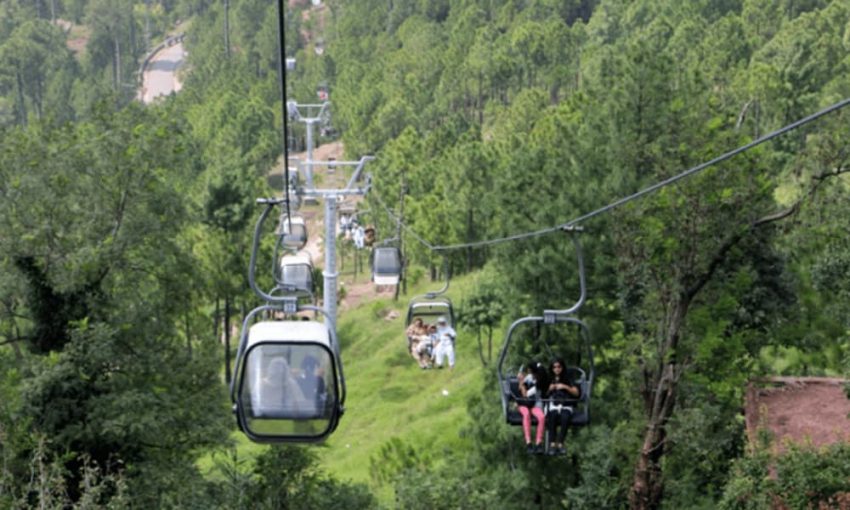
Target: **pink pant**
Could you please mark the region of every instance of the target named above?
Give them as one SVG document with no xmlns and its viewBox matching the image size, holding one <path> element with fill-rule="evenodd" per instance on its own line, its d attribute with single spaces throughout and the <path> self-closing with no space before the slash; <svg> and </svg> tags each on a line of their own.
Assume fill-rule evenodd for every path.
<svg viewBox="0 0 850 510">
<path fill-rule="evenodd" d="M 530 408 L 523 406 L 518 406 L 518 410 L 522 416 L 522 423 L 523 431 L 526 443 L 530 443 L 531 427 L 531 414 L 535 417 L 537 422 L 536 439 L 535 443 L 539 444 L 542 442 L 544 431 L 544 414 L 542 409 L 537 407 Z"/>
</svg>

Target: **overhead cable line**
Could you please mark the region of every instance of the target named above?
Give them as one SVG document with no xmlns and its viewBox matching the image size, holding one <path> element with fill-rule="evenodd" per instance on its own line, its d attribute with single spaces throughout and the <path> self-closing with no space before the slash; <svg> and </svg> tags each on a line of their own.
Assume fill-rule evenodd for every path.
<svg viewBox="0 0 850 510">
<path fill-rule="evenodd" d="M 278 20 L 279 42 L 279 52 L 278 65 L 281 94 L 282 123 L 283 129 L 282 137 L 283 145 L 283 163 L 284 197 L 288 226 L 291 232 L 291 217 L 289 191 L 289 172 L 288 129 L 287 94 L 285 55 L 286 50 L 285 41 L 285 25 L 284 12 L 285 4 L 284 0 L 278 0 Z"/>
<path fill-rule="evenodd" d="M 385 211 L 389 217 L 411 235 L 419 242 L 431 250 L 435 250 L 435 247 L 416 232 L 411 227 L 400 220 L 384 202 L 380 198 L 378 194 L 373 194 L 374 197 L 378 203 Z"/>
<path fill-rule="evenodd" d="M 783 127 L 742 146 L 721 155 L 711 160 L 700 164 L 634 193 L 566 222 L 550 227 L 537 230 L 518 233 L 509 236 L 473 242 L 447 245 L 435 245 L 427 241 L 405 224 L 401 223 L 405 230 L 420 242 L 432 251 L 450 251 L 460 249 L 488 246 L 546 235 L 575 226 L 580 223 L 637 199 L 722 162 L 814 121 L 824 116 L 844 108 L 850 104 L 849 97 L 826 108 Z M 375 193 L 374 196 L 379 203 L 395 221 L 401 221 L 383 203 Z"/>
</svg>

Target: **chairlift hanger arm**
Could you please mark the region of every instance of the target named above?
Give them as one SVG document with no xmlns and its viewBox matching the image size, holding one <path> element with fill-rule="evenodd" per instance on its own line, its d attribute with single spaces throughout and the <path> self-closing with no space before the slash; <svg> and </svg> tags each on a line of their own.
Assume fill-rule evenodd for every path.
<svg viewBox="0 0 850 510">
<path fill-rule="evenodd" d="M 375 156 L 364 156 L 358 161 L 354 172 L 345 189 L 353 189 L 356 182 L 358 182 L 362 173 L 366 163 L 375 159 Z M 368 190 L 371 179 L 367 179 L 367 185 L 366 189 Z"/>
<path fill-rule="evenodd" d="M 570 234 L 575 248 L 578 265 L 580 292 L 580 297 L 573 305 L 566 309 L 560 310 L 544 310 L 543 315 L 546 322 L 556 322 L 561 317 L 575 313 L 582 307 L 586 300 L 586 279 L 585 270 L 582 247 L 576 232 L 583 231 L 583 228 L 571 226 L 561 229 Z"/>
<path fill-rule="evenodd" d="M 441 289 L 432 292 L 428 292 L 425 294 L 428 299 L 432 299 L 443 294 L 447 292 L 450 284 L 450 266 L 448 256 L 444 254 L 444 268 L 445 278 L 444 285 Z"/>
<path fill-rule="evenodd" d="M 263 224 L 273 208 L 279 204 L 285 202 L 285 199 L 273 198 L 259 198 L 256 202 L 266 205 L 257 222 L 255 227 L 248 273 L 250 287 L 254 292 L 258 296 L 269 303 L 278 304 L 285 304 L 289 298 L 277 296 L 277 297 L 270 294 L 259 288 L 257 284 L 255 274 L 257 257 L 259 249 L 259 240 Z"/>
</svg>

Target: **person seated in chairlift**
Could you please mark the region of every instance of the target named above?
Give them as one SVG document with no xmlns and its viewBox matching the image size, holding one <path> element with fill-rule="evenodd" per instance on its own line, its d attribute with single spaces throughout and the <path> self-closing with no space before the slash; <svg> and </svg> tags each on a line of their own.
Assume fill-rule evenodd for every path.
<svg viewBox="0 0 850 510">
<path fill-rule="evenodd" d="M 445 317 L 440 317 L 437 322 L 436 339 L 437 337 L 436 348 L 434 355 L 434 360 L 437 367 L 441 369 L 444 358 L 448 357 L 448 364 L 450 369 L 454 367 L 455 361 L 454 341 L 456 337 L 456 333 L 454 329 L 448 325 Z"/>
<path fill-rule="evenodd" d="M 421 341 L 415 346 L 418 361 L 421 368 L 424 369 L 429 369 L 433 367 L 433 340 L 431 335 L 423 335 Z"/>
<path fill-rule="evenodd" d="M 413 344 L 418 341 L 418 337 L 426 333 L 427 332 L 427 328 L 420 317 L 416 317 L 406 330 L 406 334 L 408 341 L 408 346 L 411 353 L 413 352 Z"/>
<path fill-rule="evenodd" d="M 431 341 L 428 330 L 428 326 L 424 324 L 422 318 L 417 317 L 407 329 L 406 332 L 408 339 L 408 345 L 409 351 L 422 369 L 430 368 L 430 345 Z"/>
<path fill-rule="evenodd" d="M 372 247 L 375 241 L 376 234 L 374 226 L 370 225 L 364 229 L 364 242 L 365 246 Z"/>
<path fill-rule="evenodd" d="M 550 365 L 550 383 L 548 388 L 549 402 L 547 414 L 550 443 L 549 455 L 565 454 L 564 443 L 567 429 L 574 412 L 573 401 L 579 398 L 581 390 L 579 385 L 568 377 L 563 359 L 558 358 Z"/>
<path fill-rule="evenodd" d="M 544 367 L 540 362 L 530 361 L 526 370 L 521 367 L 517 375 L 521 395 L 516 402 L 518 410 L 522 417 L 522 425 L 527 453 L 543 454 L 543 439 L 545 423 L 544 403 L 543 399 L 546 386 L 546 372 Z M 532 415 L 537 422 L 537 426 L 534 446 L 531 442 L 531 421 Z"/>
<path fill-rule="evenodd" d="M 436 327 L 433 325 L 429 326 L 423 324 L 420 335 L 415 338 L 414 344 L 411 348 L 411 352 L 414 357 L 422 369 L 428 369 L 432 368 L 432 361 L 433 347 L 436 336 Z"/>
<path fill-rule="evenodd" d="M 354 230 L 353 238 L 355 246 L 358 250 L 363 249 L 365 245 L 365 234 L 363 226 L 358 225 Z"/>
<path fill-rule="evenodd" d="M 342 214 L 340 218 L 340 229 L 347 239 L 350 235 L 349 230 L 350 232 L 350 217 L 346 214 Z"/>
</svg>

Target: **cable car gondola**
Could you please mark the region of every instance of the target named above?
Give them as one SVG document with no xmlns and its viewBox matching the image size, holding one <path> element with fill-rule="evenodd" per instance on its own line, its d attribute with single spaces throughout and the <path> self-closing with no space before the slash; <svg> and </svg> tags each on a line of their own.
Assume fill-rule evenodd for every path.
<svg viewBox="0 0 850 510">
<path fill-rule="evenodd" d="M 289 249 L 300 250 L 305 247 L 308 239 L 308 234 L 305 221 L 303 217 L 297 215 L 293 215 L 287 219 L 286 214 L 282 215 L 278 229 L 281 244 Z"/>
<path fill-rule="evenodd" d="M 387 285 L 398 285 L 402 277 L 402 258 L 399 248 L 391 246 L 380 246 L 373 248 L 372 259 L 372 280 L 376 286 Z"/>
<path fill-rule="evenodd" d="M 261 311 L 283 311 L 283 309 L 267 305 L 251 311 L 243 327 L 232 391 L 239 428 L 254 442 L 309 442 L 322 440 L 335 429 L 342 413 L 344 398 L 344 387 L 340 378 L 341 368 L 334 350 L 336 343 L 333 333 L 323 322 L 296 320 L 263 320 L 249 326 L 249 321 Z M 303 309 L 319 309 L 311 306 Z"/>
<path fill-rule="evenodd" d="M 236 368 L 231 385 L 231 398 L 239 427 L 254 442 L 313 442 L 322 440 L 335 430 L 343 411 L 345 396 L 345 382 L 335 330 L 327 322 L 310 321 L 295 315 L 300 311 L 310 311 L 325 314 L 323 309 L 310 305 L 298 306 L 298 296 L 275 296 L 260 289 L 254 277 L 262 224 L 278 201 L 264 200 L 267 206 L 256 224 L 249 267 L 249 283 L 253 291 L 268 303 L 251 311 L 244 319 L 236 360 Z M 279 320 L 274 317 L 282 313 L 285 319 Z M 262 320 L 262 313 L 269 316 Z"/>
<path fill-rule="evenodd" d="M 545 310 L 542 316 L 531 316 L 518 319 L 509 328 L 499 357 L 497 369 L 503 413 L 507 423 L 511 425 L 522 425 L 522 416 L 511 404 L 521 398 L 517 370 L 522 364 L 531 359 L 550 361 L 563 357 L 566 363 L 566 374 L 580 389 L 580 395 L 567 403 L 574 408 L 570 426 L 582 426 L 590 423 L 591 398 L 595 373 L 591 338 L 586 324 L 575 316 L 586 300 L 586 292 L 584 267 L 580 244 L 575 234 L 573 234 L 579 269 L 580 298 L 573 306 L 564 310 Z M 551 405 L 550 399 L 544 398 L 544 404 Z M 549 438 L 545 442 L 548 448 Z"/>
<path fill-rule="evenodd" d="M 278 267 L 279 271 L 276 277 L 277 286 L 288 295 L 293 295 L 299 297 L 311 297 L 311 302 L 314 293 L 313 270 L 313 265 L 308 253 L 300 252 L 295 254 L 287 255 L 282 256 Z"/>
</svg>

